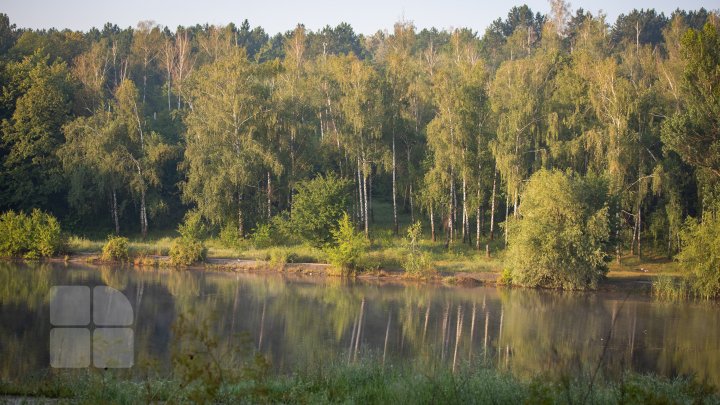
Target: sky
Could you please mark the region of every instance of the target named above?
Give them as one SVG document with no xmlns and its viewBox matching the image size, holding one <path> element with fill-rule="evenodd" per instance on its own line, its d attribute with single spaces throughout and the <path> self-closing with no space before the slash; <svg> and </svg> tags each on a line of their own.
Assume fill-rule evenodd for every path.
<svg viewBox="0 0 720 405">
<path fill-rule="evenodd" d="M 173 30 L 179 25 L 211 24 L 222 25 L 232 22 L 238 24 L 247 18 L 252 26 L 261 26 L 270 34 L 291 30 L 299 23 L 303 23 L 307 29 L 316 30 L 328 25 L 334 26 L 342 22 L 349 22 L 357 33 L 371 34 L 380 30 L 391 30 L 394 23 L 402 19 L 414 22 L 418 29 L 434 27 L 442 29 L 467 27 L 482 33 L 493 20 L 505 17 L 512 6 L 521 5 L 523 1 L 451 0 L 436 1 L 422 0 L 357 0 L 353 1 L 329 0 L 199 0 L 192 1 L 166 0 L 0 0 L 0 11 L 8 15 L 11 22 L 22 28 L 66 28 L 85 31 L 93 27 L 101 27 L 107 22 L 115 23 L 121 27 L 136 26 L 138 21 L 152 20 Z M 711 10 L 720 9 L 720 0 L 644 0 L 640 1 L 600 0 L 571 1 L 571 9 L 583 8 L 595 13 L 601 10 L 608 16 L 607 21 L 613 23 L 619 14 L 626 13 L 634 8 L 654 8 L 669 14 L 679 6 L 686 10 L 705 8 Z M 526 4 L 535 12 L 549 13 L 549 3 L 545 0 L 526 0 Z"/>
</svg>

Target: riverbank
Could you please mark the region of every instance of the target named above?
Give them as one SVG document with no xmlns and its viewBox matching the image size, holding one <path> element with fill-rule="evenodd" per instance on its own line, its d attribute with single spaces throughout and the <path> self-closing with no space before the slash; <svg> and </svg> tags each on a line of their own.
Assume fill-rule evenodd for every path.
<svg viewBox="0 0 720 405">
<path fill-rule="evenodd" d="M 130 378 L 118 372 L 95 370 L 79 370 L 75 372 L 56 372 L 23 381 L 0 381 L 0 401 L 14 403 L 109 403 L 126 404 L 149 403 L 367 403 L 457 404 L 578 403 L 627 404 L 664 403 L 688 403 L 705 404 L 720 403 L 720 398 L 715 388 L 701 383 L 690 377 L 671 379 L 650 375 L 628 373 L 615 380 L 605 380 L 599 376 L 578 376 L 559 379 L 538 375 L 529 379 L 521 379 L 507 372 L 484 368 L 458 370 L 454 373 L 448 370 L 429 370 L 420 374 L 405 368 L 394 368 L 366 362 L 358 364 L 320 365 L 285 376 L 269 375 L 257 372 L 255 368 L 212 376 L 208 369 L 189 381 L 183 381 L 153 378 L 141 380 Z"/>
<path fill-rule="evenodd" d="M 117 265 L 131 266 L 137 270 L 160 268 L 186 269 L 232 273 L 267 273 L 319 278 L 341 276 L 328 263 L 274 263 L 270 260 L 247 259 L 228 257 L 209 257 L 203 262 L 189 266 L 177 267 L 171 265 L 168 255 L 148 255 L 138 256 L 126 263 L 103 261 L 99 252 L 77 254 L 49 259 L 53 262 L 62 262 L 94 266 Z M 605 278 L 598 287 L 598 291 L 651 293 L 652 282 L 659 277 L 668 275 L 680 276 L 673 262 L 663 265 L 661 260 L 656 259 L 640 262 L 634 257 L 625 257 L 620 265 L 614 264 Z M 468 287 L 481 285 L 492 286 L 502 285 L 502 271 L 439 271 L 434 275 L 426 277 L 416 277 L 408 274 L 400 269 L 384 269 L 376 268 L 356 274 L 354 278 L 361 280 L 371 280 L 391 282 L 417 282 L 431 284 L 455 285 Z"/>
<path fill-rule="evenodd" d="M 355 278 L 366 279 L 452 284 L 464 286 L 501 284 L 504 256 L 505 252 L 500 241 L 493 241 L 490 258 L 485 252 L 468 245 L 458 244 L 446 249 L 442 244 L 422 240 L 423 249 L 429 253 L 436 273 L 420 277 L 404 272 L 401 265 L 405 253 L 397 237 L 376 238 L 366 254 L 364 270 L 356 274 Z M 315 277 L 338 276 L 337 272 L 326 261 L 325 254 L 322 250 L 304 245 L 258 248 L 249 243 L 240 249 L 228 248 L 215 238 L 204 241 L 207 247 L 207 257 L 204 261 L 184 268 L 229 272 L 243 272 L 256 273 L 275 272 Z M 602 291 L 626 291 L 650 293 L 653 281 L 662 276 L 681 276 L 676 263 L 666 256 L 649 251 L 641 260 L 632 255 L 625 255 L 618 264 L 614 259 L 609 265 L 610 272 L 597 288 Z M 160 237 L 153 240 L 129 240 L 130 265 L 139 268 L 172 267 L 168 254 L 172 241 L 171 237 Z M 100 256 L 104 241 L 72 237 L 69 242 L 70 255 L 50 260 L 99 265 L 120 263 L 103 261 Z"/>
</svg>

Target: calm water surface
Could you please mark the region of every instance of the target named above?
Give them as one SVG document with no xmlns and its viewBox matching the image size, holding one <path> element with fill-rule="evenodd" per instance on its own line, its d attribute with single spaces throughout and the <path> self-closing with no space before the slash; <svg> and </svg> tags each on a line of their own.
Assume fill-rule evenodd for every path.
<svg viewBox="0 0 720 405">
<path fill-rule="evenodd" d="M 265 275 L 156 270 L 139 272 L 121 268 L 52 264 L 24 264 L 0 263 L 0 377 L 11 378 L 48 370 L 50 325 L 47 293 L 53 285 L 108 285 L 126 294 L 134 310 L 135 354 L 136 370 L 151 366 L 160 372 L 169 370 L 178 332 L 172 329 L 178 318 L 218 339 L 216 351 L 221 361 L 240 351 L 262 352 L 269 359 L 275 372 L 288 373 L 320 363 L 366 361 L 425 369 L 431 367 L 463 368 L 485 366 L 503 368 L 524 377 L 549 372 L 559 375 L 589 372 L 600 364 L 605 375 L 614 375 L 629 370 L 673 376 L 691 374 L 720 386 L 720 309 L 713 303 L 659 303 L 645 296 L 618 293 L 565 293 L 522 289 L 472 288 L 346 281 L 338 279 L 289 278 L 276 274 Z"/>
</svg>

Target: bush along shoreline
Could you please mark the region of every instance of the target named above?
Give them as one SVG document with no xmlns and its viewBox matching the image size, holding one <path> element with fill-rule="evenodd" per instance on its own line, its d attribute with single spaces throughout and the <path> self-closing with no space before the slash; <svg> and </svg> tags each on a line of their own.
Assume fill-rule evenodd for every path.
<svg viewBox="0 0 720 405">
<path fill-rule="evenodd" d="M 39 259 L 52 257 L 66 250 L 67 237 L 61 230 L 59 222 L 54 216 L 35 209 L 28 215 L 23 212 L 7 211 L 0 216 L 0 257 L 7 258 Z"/>
<path fill-rule="evenodd" d="M 632 291 L 651 294 L 658 300 L 710 299 L 714 297 L 697 293 L 693 286 L 701 280 L 695 273 L 646 274 L 638 273 L 642 280 L 605 277 L 610 255 L 600 256 L 601 275 L 590 285 L 527 284 L 513 280 L 520 272 L 513 264 L 519 262 L 511 256 L 522 239 L 515 230 L 510 236 L 510 249 L 499 252 L 502 257 L 489 259 L 476 252 L 464 252 L 459 257 L 437 252 L 446 249 L 423 238 L 422 224 L 417 222 L 409 226 L 403 238 L 387 237 L 381 232 L 373 234 L 372 241 L 359 230 L 347 214 L 343 214 L 334 226 L 330 226 L 330 240 L 313 246 L 292 233 L 287 224 L 274 223 L 261 226 L 247 239 L 228 238 L 227 231 L 221 233 L 226 239 L 213 238 L 210 226 L 191 211 L 177 230 L 180 237 L 132 241 L 126 237 L 110 236 L 104 241 L 94 241 L 66 235 L 51 215 L 36 211 L 29 215 L 11 212 L 0 215 L 0 226 L 13 237 L 3 241 L 4 246 L 25 246 L 21 249 L 13 247 L 15 254 L 1 255 L 4 259 L 47 260 L 102 265 L 108 264 L 129 265 L 139 268 L 199 269 L 236 272 L 261 272 L 270 271 L 321 276 L 334 276 L 419 281 L 457 285 L 496 285 L 558 289 Z M 492 264 L 480 270 L 442 271 L 438 267 L 449 261 L 451 269 L 456 260 L 469 267 L 484 262 Z M 700 232 L 703 223 L 692 223 L 683 237 L 688 243 L 694 243 L 690 232 Z M 519 230 L 534 216 L 529 215 L 511 224 L 512 229 Z M 572 174 L 564 173 L 560 184 L 572 178 Z M 526 263 L 541 265 L 543 261 L 526 259 Z M 557 174 L 540 172 L 539 176 L 560 176 Z M 287 243 L 277 244 L 284 236 Z M 545 263 L 544 271 L 553 268 Z M 705 241 L 712 240 L 705 237 L 697 240 Z M 710 246 L 704 251 L 713 252 Z M 519 255 L 530 257 L 531 253 Z"/>
<path fill-rule="evenodd" d="M 404 237 L 384 236 L 381 229 L 368 234 L 348 213 L 348 182 L 333 176 L 319 177 L 299 185 L 293 218 L 278 216 L 254 230 L 249 238 L 240 238 L 239 228 L 225 226 L 220 230 L 196 211 L 189 211 L 176 230 L 178 237 L 157 242 L 147 242 L 144 248 L 136 249 L 127 237 L 111 236 L 84 260 L 91 263 L 130 263 L 137 266 L 188 268 L 196 267 L 236 271 L 240 269 L 290 271 L 351 277 L 370 276 L 441 281 L 457 284 L 495 284 L 568 290 L 597 290 L 602 282 L 606 282 L 617 230 L 615 201 L 603 177 L 581 176 L 571 171 L 543 170 L 535 173 L 524 187 L 518 216 L 504 224 L 509 246 L 501 252 L 502 258 L 485 258 L 475 250 L 460 251 L 460 257 L 447 257 L 452 249 L 423 239 L 423 226 L 419 221 L 408 226 Z M 676 258 L 679 264 L 689 270 L 676 276 L 662 275 L 652 280 L 652 295 L 661 300 L 694 299 L 714 299 L 720 292 L 720 272 L 715 268 L 720 261 L 720 220 L 709 212 L 700 223 L 689 218 L 680 235 L 682 250 Z M 78 239 L 66 237 L 55 217 L 35 209 L 30 215 L 10 211 L 0 216 L 0 230 L 9 236 L 0 242 L 0 256 L 30 259 L 46 258 L 70 251 Z M 479 279 L 471 272 L 441 272 L 436 268 L 444 261 L 456 262 L 462 259 L 471 265 L 491 261 L 496 267 Z M 244 261 L 238 260 L 239 253 L 249 247 L 266 253 Z M 306 246 L 314 252 L 309 255 L 297 254 L 297 246 Z M 225 249 L 208 260 L 210 242 L 214 249 Z M 438 252 L 438 246 L 447 253 Z"/>
</svg>

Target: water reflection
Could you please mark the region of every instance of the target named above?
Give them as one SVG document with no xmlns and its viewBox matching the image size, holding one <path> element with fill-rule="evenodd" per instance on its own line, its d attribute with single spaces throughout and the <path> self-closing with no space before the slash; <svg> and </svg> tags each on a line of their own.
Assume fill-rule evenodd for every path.
<svg viewBox="0 0 720 405">
<path fill-rule="evenodd" d="M 254 349 L 266 355 L 277 373 L 291 372 L 319 362 L 354 362 L 371 357 L 384 365 L 401 363 L 422 369 L 445 367 L 453 370 L 487 364 L 524 376 L 550 372 L 560 376 L 591 372 L 599 365 L 604 374 L 615 375 L 626 370 L 658 373 L 669 376 L 691 373 L 714 384 L 720 385 L 720 311 L 708 303 L 656 303 L 645 297 L 620 294 L 563 293 L 520 289 L 466 288 L 355 282 L 340 279 L 310 280 L 271 275 L 250 275 L 192 272 L 156 271 L 138 272 L 122 268 L 0 263 L 0 376 L 11 377 L 48 369 L 49 315 L 45 296 L 53 284 L 107 285 L 122 291 L 134 306 L 136 369 L 151 363 L 162 370 L 168 371 L 173 338 L 172 325 L 179 315 L 195 325 L 207 324 L 208 332 L 218 337 L 219 352 L 234 353 L 247 335 Z"/>
</svg>

